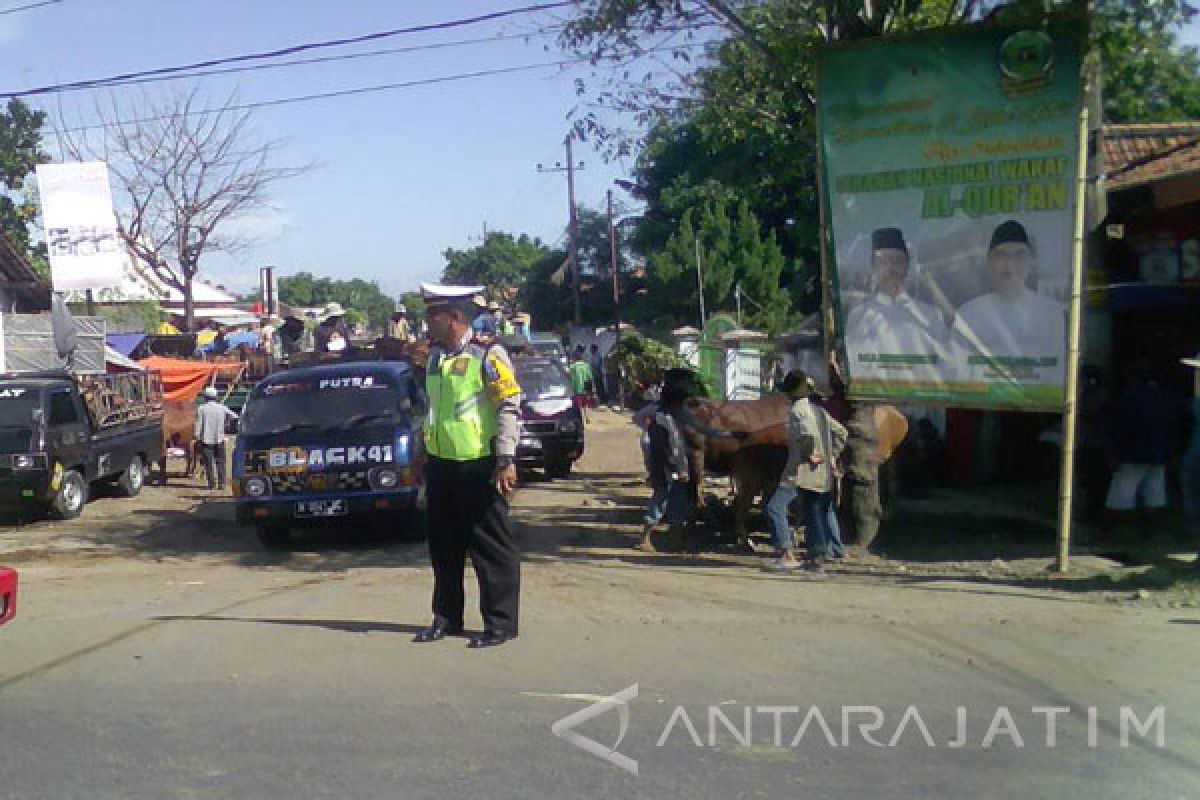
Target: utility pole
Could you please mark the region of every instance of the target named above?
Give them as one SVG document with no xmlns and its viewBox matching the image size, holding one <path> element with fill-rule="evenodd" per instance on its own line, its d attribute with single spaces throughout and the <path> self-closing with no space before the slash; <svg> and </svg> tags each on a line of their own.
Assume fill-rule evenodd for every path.
<svg viewBox="0 0 1200 800">
<path fill-rule="evenodd" d="M 610 247 L 610 262 L 612 274 L 612 281 L 615 331 L 614 348 L 620 343 L 622 325 L 620 299 L 620 275 L 616 234 L 616 228 L 614 224 L 613 201 L 613 193 L 610 188 L 607 192 L 607 203 L 608 231 Z M 624 397 L 623 386 L 618 378 L 617 384 L 618 400 L 618 406 L 624 409 Z M 611 386 L 608 398 L 610 406 L 612 402 Z"/>
<path fill-rule="evenodd" d="M 613 194 L 610 188 L 607 193 L 608 232 L 610 245 L 610 262 L 612 274 L 612 280 L 615 331 L 618 341 L 620 336 L 621 320 L 618 251 L 615 232 L 613 206 Z"/>
<path fill-rule="evenodd" d="M 738 325 L 740 328 L 742 324 L 742 317 L 741 294 L 740 282 L 735 284 L 735 291 L 736 313 Z"/>
<path fill-rule="evenodd" d="M 697 235 L 695 242 L 696 267 L 699 292 L 699 302 L 701 327 L 702 331 L 706 325 L 706 317 L 704 291 L 704 287 L 702 274 L 699 237 Z"/>
<path fill-rule="evenodd" d="M 569 211 L 569 248 L 568 253 L 573 285 L 573 301 L 574 321 L 577 326 L 582 324 L 577 246 L 577 218 L 574 187 L 574 173 L 572 149 L 573 133 L 568 133 L 565 144 L 566 151 Z"/>
<path fill-rule="evenodd" d="M 574 163 L 572 149 L 573 132 L 568 134 L 565 140 L 566 156 L 566 165 L 556 162 L 554 167 L 544 167 L 540 162 L 537 166 L 538 172 L 565 172 L 567 176 L 569 211 L 568 244 L 568 260 L 573 286 L 574 321 L 577 326 L 581 324 L 580 284 L 578 270 L 577 243 L 577 219 L 574 186 L 574 170 L 584 168 L 584 162 Z"/>
</svg>

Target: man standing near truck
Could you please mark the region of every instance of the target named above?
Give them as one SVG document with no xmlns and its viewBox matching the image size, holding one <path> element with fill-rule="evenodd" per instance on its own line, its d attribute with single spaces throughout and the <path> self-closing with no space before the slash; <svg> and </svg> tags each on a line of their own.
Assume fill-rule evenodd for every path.
<svg viewBox="0 0 1200 800">
<path fill-rule="evenodd" d="M 519 429 L 520 389 L 507 353 L 498 344 L 481 344 L 472 337 L 473 299 L 483 288 L 423 284 L 421 290 L 426 302 L 428 329 L 433 342 L 427 367 L 428 416 L 423 434 L 428 458 L 426 480 L 429 549 L 434 572 L 433 617 L 431 624 L 414 638 L 418 642 L 434 642 L 463 631 L 465 557 L 470 555 L 479 583 L 484 632 L 469 643 L 473 649 L 501 645 L 518 635 L 520 558 L 509 523 L 507 495 L 516 487 L 517 475 L 514 461 Z"/>
<path fill-rule="evenodd" d="M 226 461 L 225 453 L 226 421 L 230 418 L 237 420 L 238 414 L 219 402 L 217 389 L 210 386 L 203 391 L 206 402 L 197 409 L 195 429 L 195 440 L 200 445 L 209 490 L 225 491 Z"/>
</svg>

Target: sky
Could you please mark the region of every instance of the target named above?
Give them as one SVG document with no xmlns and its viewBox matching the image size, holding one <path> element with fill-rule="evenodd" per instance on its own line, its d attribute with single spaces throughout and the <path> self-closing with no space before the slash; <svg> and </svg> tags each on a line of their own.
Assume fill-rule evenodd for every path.
<svg viewBox="0 0 1200 800">
<path fill-rule="evenodd" d="M 264 139 L 282 138 L 281 163 L 316 165 L 314 169 L 274 188 L 271 209 L 237 224 L 255 234 L 257 244 L 232 256 L 215 254 L 202 260 L 201 271 L 215 282 L 240 291 L 257 287 L 258 266 L 275 265 L 281 275 L 303 271 L 344 279 L 360 277 L 377 281 L 392 296 L 441 277 L 444 249 L 478 245 L 484 228 L 535 235 L 551 245 L 561 241 L 567 218 L 566 179 L 561 172 L 541 173 L 536 165 L 563 161 L 569 112 L 579 104 L 574 82 L 591 74 L 589 66 L 556 67 L 256 109 L 255 133 Z M 0 0 L 0 92 L 262 51 L 404 27 L 460 19 L 533 4 L 532 0 L 36 0 L 47 5 L 7 14 L 2 12 L 35 0 Z M 490 41 L 366 58 L 108 90 L 64 93 L 28 100 L 62 125 L 94 122 L 94 104 L 114 94 L 121 103 L 134 105 L 148 91 L 160 93 L 195 86 L 216 101 L 234 92 L 245 103 L 562 60 L 551 29 L 561 22 L 561 11 L 529 14 L 443 31 L 393 37 L 382 41 L 303 54 L 331 55 L 486 38 Z M 576 143 L 575 159 L 586 164 L 576 177 L 577 201 L 601 209 L 615 178 L 627 178 L 632 161 L 606 162 L 590 143 Z M 1200 19 L 1180 32 L 1183 42 L 1200 46 Z M 618 188 L 618 202 L 632 203 Z"/>
<path fill-rule="evenodd" d="M 202 274 L 234 290 L 255 289 L 260 265 L 275 265 L 281 275 L 303 271 L 345 279 L 357 277 L 375 280 L 392 296 L 441 277 L 444 249 L 477 245 L 484 229 L 529 233 L 552 245 L 562 239 L 568 209 L 565 174 L 539 172 L 536 165 L 563 162 L 569 111 L 578 104 L 574 80 L 590 75 L 588 66 L 545 69 L 256 109 L 256 135 L 286 140 L 280 162 L 317 165 L 308 173 L 278 185 L 272 192 L 273 209 L 238 223 L 256 234 L 258 244 L 231 257 L 216 254 L 201 261 Z M 534 0 L 404 0 L 58 0 L 47 5 L 0 16 L 0 90 L 7 91 L 187 63 L 472 16 L 534 4 Z M 135 103 L 145 93 L 197 86 L 216 101 L 236 90 L 240 101 L 251 102 L 562 60 L 553 35 L 537 31 L 560 23 L 554 12 L 540 12 L 450 30 L 402 36 L 296 56 L 328 55 L 528 33 L 514 38 L 375 57 L 117 89 L 63 93 L 26 100 L 69 126 L 95 121 L 94 103 L 115 93 L 121 103 Z M 626 204 L 633 201 L 613 186 L 614 179 L 628 177 L 631 161 L 606 163 L 590 143 L 575 143 L 575 160 L 585 164 L 575 177 L 577 202 L 600 209 L 610 187 Z M 0 11 L 29 3 L 33 0 L 0 0 Z"/>
</svg>

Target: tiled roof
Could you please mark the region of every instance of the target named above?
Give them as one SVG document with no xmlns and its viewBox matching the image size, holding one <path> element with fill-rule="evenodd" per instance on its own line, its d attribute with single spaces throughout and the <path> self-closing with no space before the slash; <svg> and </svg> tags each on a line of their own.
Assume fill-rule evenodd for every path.
<svg viewBox="0 0 1200 800">
<path fill-rule="evenodd" d="M 1106 125 L 1102 132 L 1105 185 L 1108 190 L 1120 190 L 1154 182 L 1166 178 L 1200 172 L 1200 122 Z"/>
</svg>

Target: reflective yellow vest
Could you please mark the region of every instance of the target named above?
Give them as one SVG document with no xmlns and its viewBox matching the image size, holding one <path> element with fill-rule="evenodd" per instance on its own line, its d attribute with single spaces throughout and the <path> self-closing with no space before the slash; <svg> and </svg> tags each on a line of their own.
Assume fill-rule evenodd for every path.
<svg viewBox="0 0 1200 800">
<path fill-rule="evenodd" d="M 483 372 L 483 364 L 486 353 L 473 352 L 475 348 L 469 348 L 457 356 L 443 356 L 439 365 L 427 373 L 427 390 L 429 398 L 429 411 L 425 434 L 425 446 L 430 455 L 442 459 L 454 461 L 476 460 L 491 455 L 492 441 L 496 434 L 496 412 L 488 397 Z"/>
</svg>

